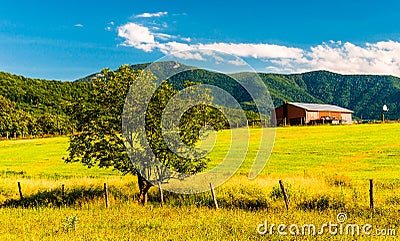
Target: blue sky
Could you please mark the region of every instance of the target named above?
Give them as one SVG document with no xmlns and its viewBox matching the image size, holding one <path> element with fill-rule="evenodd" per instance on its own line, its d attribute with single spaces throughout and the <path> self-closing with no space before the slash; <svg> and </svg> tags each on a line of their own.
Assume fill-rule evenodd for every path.
<svg viewBox="0 0 400 241">
<path fill-rule="evenodd" d="M 50 79 L 74 80 L 98 71 L 106 67 L 114 69 L 121 65 L 156 61 L 165 55 L 187 50 L 195 51 L 200 48 L 209 48 L 234 54 L 249 63 L 258 71 L 266 72 L 293 73 L 324 69 L 345 74 L 357 73 L 372 74 L 388 74 L 400 76 L 400 5 L 399 1 L 264 1 L 164 1 L 69 1 L 16 1 L 3 2 L 0 11 L 0 70 L 30 77 Z M 183 54 L 179 56 L 186 59 L 195 57 Z"/>
</svg>

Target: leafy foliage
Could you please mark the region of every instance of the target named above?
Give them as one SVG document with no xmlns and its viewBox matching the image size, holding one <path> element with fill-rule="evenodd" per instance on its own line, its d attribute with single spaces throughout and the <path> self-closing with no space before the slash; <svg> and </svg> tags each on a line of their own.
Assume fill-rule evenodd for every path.
<svg viewBox="0 0 400 241">
<path fill-rule="evenodd" d="M 100 77 L 94 79 L 90 82 L 92 91 L 88 97 L 88 102 L 78 101 L 69 106 L 69 113 L 72 119 L 77 120 L 76 126 L 78 133 L 70 137 L 69 156 L 65 162 L 80 162 L 89 167 L 97 166 L 102 167 L 112 167 L 124 173 L 137 173 L 138 177 L 141 200 L 145 204 L 147 192 L 151 184 L 143 177 L 147 171 L 141 169 L 149 166 L 135 165 L 130 161 L 124 144 L 130 145 L 130 158 L 140 161 L 152 158 L 153 152 L 158 160 L 171 169 L 181 173 L 192 174 L 205 169 L 208 158 L 191 158 L 183 157 L 174 153 L 164 140 L 161 125 L 163 112 L 169 101 L 177 92 L 171 85 L 164 81 L 157 89 L 154 80 L 154 76 L 150 73 L 132 70 L 128 65 L 120 67 L 117 71 L 103 70 Z M 214 110 L 204 105 L 198 105 L 192 107 L 184 113 L 180 120 L 179 127 L 179 135 L 183 143 L 188 146 L 194 148 L 196 143 L 199 139 L 199 132 L 204 125 L 210 124 L 217 130 L 222 129 L 225 124 L 218 121 L 207 123 L 210 115 Z M 142 136 L 140 131 L 143 127 L 139 125 L 134 116 L 127 121 L 127 141 L 124 143 L 121 124 L 123 115 L 124 103 L 130 113 L 143 113 L 145 117 L 145 130 L 146 136 Z M 187 98 L 175 104 L 174 108 L 180 109 L 184 102 L 192 101 Z M 136 98 L 125 99 L 129 90 L 134 94 Z M 211 101 L 210 97 L 204 92 L 197 92 L 205 98 Z M 172 143 L 178 151 L 182 147 L 176 143 Z M 145 102 L 148 94 L 152 95 L 149 103 Z M 186 83 L 191 86 L 195 83 Z"/>
</svg>

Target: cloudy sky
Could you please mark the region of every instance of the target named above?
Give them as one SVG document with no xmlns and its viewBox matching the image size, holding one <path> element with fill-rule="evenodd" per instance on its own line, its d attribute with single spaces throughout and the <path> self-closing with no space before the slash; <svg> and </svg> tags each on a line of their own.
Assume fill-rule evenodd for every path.
<svg viewBox="0 0 400 241">
<path fill-rule="evenodd" d="M 195 59 L 201 61 L 201 55 L 181 51 L 203 49 L 212 49 L 229 53 L 240 57 L 259 72 L 296 73 L 322 69 L 345 74 L 386 74 L 400 76 L 400 1 L 345 1 L 341 0 L 331 1 L 185 1 L 168 0 L 128 1 L 73 1 L 60 0 L 22 1 L 17 0 L 3 3 L 0 9 L 0 70 L 30 77 L 50 79 L 73 80 L 98 71 L 106 67 L 113 69 L 123 64 L 131 64 L 155 61 L 165 55 L 174 54 L 183 59 Z M 237 60 L 238 70 L 242 62 Z"/>
</svg>

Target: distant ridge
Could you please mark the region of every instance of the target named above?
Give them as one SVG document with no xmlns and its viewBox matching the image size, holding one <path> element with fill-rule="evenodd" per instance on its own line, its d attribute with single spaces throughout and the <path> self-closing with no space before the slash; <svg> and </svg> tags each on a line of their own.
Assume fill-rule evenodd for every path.
<svg viewBox="0 0 400 241">
<path fill-rule="evenodd" d="M 385 103 L 389 108 L 389 112 L 384 115 L 390 119 L 400 119 L 400 78 L 386 75 L 344 75 L 322 70 L 298 74 L 284 74 L 258 73 L 268 89 L 276 107 L 281 105 L 284 101 L 314 103 L 321 103 L 337 105 L 354 111 L 354 116 L 366 119 L 380 119 L 382 107 Z M 32 104 L 40 104 L 42 113 L 49 106 L 53 109 L 58 109 L 55 104 L 65 101 L 74 101 L 80 96 L 85 96 L 87 92 L 87 85 L 83 84 L 92 80 L 97 73 L 85 77 L 72 82 L 63 82 L 40 80 L 35 80 L 2 72 L 0 72 L 0 94 L 16 103 L 22 110 L 35 111 Z M 183 82 L 186 80 L 219 86 L 230 93 L 247 109 L 252 109 L 251 100 L 247 92 L 229 76 L 192 67 L 183 65 L 174 61 L 158 62 L 157 71 L 163 71 L 179 64 L 178 68 L 191 69 L 171 78 L 169 81 L 177 88 L 183 88 Z M 131 65 L 132 69 L 145 69 L 150 63 Z M 233 75 L 245 75 L 250 73 L 238 73 Z M 65 93 L 54 92 L 54 88 L 59 90 Z M 48 85 L 53 86 L 49 89 Z"/>
</svg>

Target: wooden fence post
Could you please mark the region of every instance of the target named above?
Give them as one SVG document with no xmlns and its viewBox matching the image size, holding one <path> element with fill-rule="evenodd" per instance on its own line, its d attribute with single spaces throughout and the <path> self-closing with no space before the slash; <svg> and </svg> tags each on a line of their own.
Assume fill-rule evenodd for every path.
<svg viewBox="0 0 400 241">
<path fill-rule="evenodd" d="M 66 185 L 62 184 L 61 193 L 62 204 L 65 204 L 65 186 Z"/>
<path fill-rule="evenodd" d="M 105 182 L 104 184 L 104 188 L 105 202 L 106 208 L 108 208 L 109 207 L 108 196 L 107 184 Z"/>
<path fill-rule="evenodd" d="M 20 198 L 21 202 L 23 200 L 23 196 L 20 182 L 18 182 L 18 186 Z"/>
<path fill-rule="evenodd" d="M 214 203 L 215 207 L 215 209 L 218 209 L 219 208 L 218 205 L 215 193 L 214 188 L 211 182 L 210 183 L 210 187 Z"/>
<path fill-rule="evenodd" d="M 66 185 L 62 184 L 61 194 L 63 199 L 64 199 L 65 193 L 65 186 Z"/>
<path fill-rule="evenodd" d="M 283 183 L 282 180 L 279 180 L 279 182 L 283 195 L 287 211 L 288 209 L 289 211 L 289 202 L 287 194 Z"/>
<path fill-rule="evenodd" d="M 370 208 L 373 209 L 374 209 L 374 184 L 373 179 L 371 179 L 369 180 L 370 186 L 369 192 L 370 204 Z"/>
<path fill-rule="evenodd" d="M 158 184 L 159 191 L 160 193 L 161 207 L 165 206 L 164 205 L 164 201 L 163 192 L 160 181 Z"/>
</svg>

